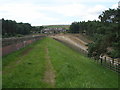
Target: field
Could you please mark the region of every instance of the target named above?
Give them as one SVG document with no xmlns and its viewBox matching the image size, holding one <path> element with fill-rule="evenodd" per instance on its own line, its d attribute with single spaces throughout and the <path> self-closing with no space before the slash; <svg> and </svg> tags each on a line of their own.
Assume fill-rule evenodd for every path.
<svg viewBox="0 0 120 90">
<path fill-rule="evenodd" d="M 36 42 L 20 50 L 3 57 L 3 84 L 3 88 L 118 88 L 118 74 L 105 68 L 100 65 L 96 63 L 91 59 L 75 51 L 59 42 L 54 40 L 50 38 L 43 38 L 45 39 Z"/>
<path fill-rule="evenodd" d="M 70 25 L 49 25 L 44 27 L 51 28 L 62 28 L 69 29 Z"/>
</svg>

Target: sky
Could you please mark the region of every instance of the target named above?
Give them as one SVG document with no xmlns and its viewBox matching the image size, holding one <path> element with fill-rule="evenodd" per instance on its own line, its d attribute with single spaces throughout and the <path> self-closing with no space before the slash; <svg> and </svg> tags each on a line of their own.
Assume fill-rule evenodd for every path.
<svg viewBox="0 0 120 90">
<path fill-rule="evenodd" d="M 78 21 L 98 20 L 98 16 L 105 10 L 106 10 L 110 9 L 108 8 L 115 9 L 119 6 L 118 5 L 119 0 L 0 0 L 0 19 L 4 18 L 5 19 L 14 20 L 18 22 L 29 23 L 33 26 L 50 25 L 63 25 L 70 24 L 75 21 L 77 22 Z"/>
</svg>

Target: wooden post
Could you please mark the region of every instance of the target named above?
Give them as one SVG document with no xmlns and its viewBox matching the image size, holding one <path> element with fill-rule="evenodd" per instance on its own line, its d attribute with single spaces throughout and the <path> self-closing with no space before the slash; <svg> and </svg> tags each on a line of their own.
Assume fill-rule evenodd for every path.
<svg viewBox="0 0 120 90">
<path fill-rule="evenodd" d="M 118 73 L 120 73 L 120 65 L 118 61 Z"/>
<path fill-rule="evenodd" d="M 114 58 L 112 58 L 112 65 L 114 71 Z"/>
<path fill-rule="evenodd" d="M 101 59 L 101 66 L 102 64 L 102 57 Z"/>
<path fill-rule="evenodd" d="M 106 56 L 105 58 L 105 67 L 106 65 Z"/>
<path fill-rule="evenodd" d="M 114 66 L 114 58 L 112 58 L 112 63 Z"/>
<path fill-rule="evenodd" d="M 119 65 L 116 65 L 116 72 L 119 72 Z"/>
<path fill-rule="evenodd" d="M 109 59 L 110 63 L 110 70 L 111 68 L 111 61 Z"/>
</svg>

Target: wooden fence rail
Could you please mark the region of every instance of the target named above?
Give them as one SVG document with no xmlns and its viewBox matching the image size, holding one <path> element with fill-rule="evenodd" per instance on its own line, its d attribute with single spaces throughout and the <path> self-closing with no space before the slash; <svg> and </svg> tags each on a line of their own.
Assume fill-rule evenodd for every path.
<svg viewBox="0 0 120 90">
<path fill-rule="evenodd" d="M 120 73 L 120 59 L 118 59 L 120 58 L 116 59 L 111 58 L 113 59 L 101 58 L 97 60 L 95 60 L 95 61 L 103 66 L 112 70 L 116 72 Z"/>
</svg>

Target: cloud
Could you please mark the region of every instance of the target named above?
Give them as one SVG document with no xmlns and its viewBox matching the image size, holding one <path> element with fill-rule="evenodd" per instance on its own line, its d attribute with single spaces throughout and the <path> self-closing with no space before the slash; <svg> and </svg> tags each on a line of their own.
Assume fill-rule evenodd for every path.
<svg viewBox="0 0 120 90">
<path fill-rule="evenodd" d="M 114 9 L 118 8 L 118 4 L 113 4 L 111 8 Z"/>
<path fill-rule="evenodd" d="M 21 22 L 26 22 L 33 23 L 34 20 L 34 23 L 36 19 L 37 20 L 42 21 L 40 20 L 49 21 L 55 21 L 58 19 L 51 17 L 50 17 L 40 11 L 39 10 L 40 7 L 36 6 L 32 4 L 26 4 L 18 3 L 20 4 L 17 3 L 15 4 L 7 4 L 1 5 L 0 10 L 0 14 L 1 12 L 0 18 L 12 19 L 20 22 L 23 21 Z M 42 10 L 41 8 L 40 10 Z"/>
<path fill-rule="evenodd" d="M 86 11 L 86 15 L 84 16 L 84 20 L 86 17 L 86 20 L 96 20 L 94 19 L 98 20 L 98 17 L 102 12 L 103 11 L 107 9 L 105 6 L 101 5 L 98 5 L 91 7 L 87 10 Z"/>
<path fill-rule="evenodd" d="M 101 2 L 105 2 L 103 3 L 108 2 L 115 2 L 117 0 L 51 0 L 55 2 L 55 1 L 58 2 L 71 3 L 85 3 L 90 2 L 88 3 L 99 2 L 97 3 Z"/>
<path fill-rule="evenodd" d="M 103 11 L 109 8 L 108 6 L 107 8 L 107 4 L 108 2 L 110 7 L 114 8 L 118 5 L 114 3 L 117 1 L 115 0 L 14 0 L 14 3 L 13 0 L 2 0 L 0 4 L 0 18 L 10 19 L 15 20 L 18 22 L 27 22 L 32 24 L 32 25 L 53 24 L 69 24 L 73 22 L 73 21 L 77 21 L 86 20 L 84 21 L 98 19 L 98 17 L 102 12 Z M 103 3 L 105 4 L 102 4 Z"/>
<path fill-rule="evenodd" d="M 60 14 L 64 16 L 79 16 L 79 13 L 83 11 L 84 8 L 85 10 L 85 6 L 81 4 L 68 4 L 66 5 L 57 6 L 53 7 L 50 7 L 49 10 L 53 11 Z"/>
<path fill-rule="evenodd" d="M 91 20 L 98 19 L 98 15 L 100 15 L 102 11 L 103 11 L 108 8 L 104 7 L 106 6 L 101 5 L 97 5 L 92 7 L 84 5 L 85 4 L 69 4 L 67 5 L 58 6 L 54 7 L 50 7 L 49 9 L 45 8 L 48 10 L 58 13 L 65 17 L 71 17 L 69 18 L 74 17 L 79 17 L 83 19 L 81 20 L 85 19 L 83 20 Z"/>
</svg>

